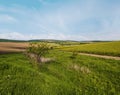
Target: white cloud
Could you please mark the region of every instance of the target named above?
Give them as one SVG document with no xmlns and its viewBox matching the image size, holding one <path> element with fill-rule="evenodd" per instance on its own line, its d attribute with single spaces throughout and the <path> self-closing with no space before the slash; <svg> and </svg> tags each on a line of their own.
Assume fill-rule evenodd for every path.
<svg viewBox="0 0 120 95">
<path fill-rule="evenodd" d="M 5 14 L 0 14 L 0 23 L 12 23 L 17 21 L 15 18 L 9 15 Z"/>
<path fill-rule="evenodd" d="M 0 38 L 5 39 L 17 39 L 21 40 L 24 39 L 28 39 L 27 35 L 26 37 L 23 35 L 17 32 L 10 32 L 8 33 L 0 33 Z"/>
<path fill-rule="evenodd" d="M 10 32 L 6 33 L 0 33 L 0 38 L 5 39 L 7 38 L 8 39 L 24 40 L 37 39 L 51 39 L 64 40 L 79 40 L 77 41 L 82 40 L 91 40 L 83 36 L 75 35 L 67 35 L 59 33 L 53 34 L 47 34 L 49 35 L 43 34 L 36 34 L 38 35 L 34 34 L 31 34 L 27 35 L 29 34 L 24 34 L 17 32 Z"/>
</svg>

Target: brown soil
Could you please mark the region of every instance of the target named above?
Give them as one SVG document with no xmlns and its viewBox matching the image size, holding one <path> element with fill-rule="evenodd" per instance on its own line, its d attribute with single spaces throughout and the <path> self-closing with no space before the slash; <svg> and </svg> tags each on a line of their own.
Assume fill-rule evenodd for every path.
<svg viewBox="0 0 120 95">
<path fill-rule="evenodd" d="M 24 43 L 12 42 L 0 42 L 0 54 L 8 53 L 21 52 L 25 50 L 28 45 L 28 43 Z"/>
</svg>

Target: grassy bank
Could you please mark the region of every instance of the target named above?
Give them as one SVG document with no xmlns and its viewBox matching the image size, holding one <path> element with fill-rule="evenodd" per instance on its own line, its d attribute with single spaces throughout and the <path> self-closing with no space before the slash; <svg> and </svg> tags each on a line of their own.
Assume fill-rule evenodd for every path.
<svg viewBox="0 0 120 95">
<path fill-rule="evenodd" d="M 98 58 L 83 56 L 78 56 L 74 59 L 71 59 L 71 53 L 64 52 L 58 51 L 51 51 L 51 53 L 47 55 L 47 57 L 54 58 L 54 61 L 45 64 L 39 67 L 38 68 L 33 65 L 23 54 L 12 54 L 0 55 L 0 94 L 3 95 L 119 95 L 120 93 L 119 88 L 120 90 L 120 84 L 119 86 L 120 80 L 120 70 L 119 72 L 120 65 L 120 61 L 111 60 L 107 60 Z"/>
</svg>

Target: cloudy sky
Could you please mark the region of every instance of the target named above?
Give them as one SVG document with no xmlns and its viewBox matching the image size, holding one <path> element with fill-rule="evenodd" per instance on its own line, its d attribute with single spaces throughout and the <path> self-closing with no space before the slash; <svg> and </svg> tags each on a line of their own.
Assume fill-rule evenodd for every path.
<svg viewBox="0 0 120 95">
<path fill-rule="evenodd" d="M 25 40 L 32 39 L 49 39 L 70 40 L 120 40 L 120 0 L 0 0 L 0 38 L 13 39 Z"/>
</svg>

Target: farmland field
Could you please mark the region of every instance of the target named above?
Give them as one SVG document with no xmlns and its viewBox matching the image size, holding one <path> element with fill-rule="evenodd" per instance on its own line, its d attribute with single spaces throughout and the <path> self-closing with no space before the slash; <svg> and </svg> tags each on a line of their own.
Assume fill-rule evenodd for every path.
<svg viewBox="0 0 120 95">
<path fill-rule="evenodd" d="M 120 56 L 120 41 L 115 41 L 117 42 L 104 42 L 96 43 L 86 44 L 74 46 L 69 47 L 71 46 L 67 47 L 68 46 L 64 47 L 61 47 L 62 50 L 69 51 L 73 51 L 82 52 L 96 54 L 105 55 L 116 56 Z"/>
<path fill-rule="evenodd" d="M 35 66 L 34 62 L 30 60 L 29 59 L 25 54 L 19 52 L 14 51 L 14 48 L 16 51 L 16 47 L 21 51 L 25 49 L 27 45 L 26 43 L 17 45 L 18 46 L 11 44 L 4 44 L 0 46 L 0 47 L 4 47 L 4 51 L 6 52 L 8 51 L 7 47 L 12 48 L 14 53 L 4 54 L 0 54 L 0 95 L 120 95 L 120 90 L 119 92 L 120 86 L 120 61 L 118 60 L 106 59 L 87 56 L 81 55 L 76 55 L 75 58 L 72 58 L 73 53 L 71 52 L 64 51 L 60 49 L 54 49 L 50 51 L 51 52 L 44 57 L 48 58 L 55 59 L 47 63 L 43 63 L 43 65 Z M 119 42 L 108 42 L 108 44 L 114 43 L 114 45 L 118 45 L 116 47 L 118 46 Z M 96 46 L 98 44 L 103 45 L 103 43 L 95 43 Z M 71 50 L 71 47 L 73 50 L 73 46 L 69 46 Z M 89 44 L 89 45 L 93 46 L 95 45 L 93 44 Z M 76 47 L 78 47 L 79 46 L 74 46 L 76 51 Z M 107 46 L 107 43 L 105 43 L 105 46 Z M 65 49 L 68 49 L 68 47 L 66 48 L 62 47 Z M 79 47 L 82 46 L 81 44 Z"/>
<path fill-rule="evenodd" d="M 20 52 L 26 51 L 25 50 L 29 45 L 29 43 L 27 42 L 0 42 L 0 53 L 4 53 L 2 54 L 7 53 Z M 47 44 L 51 45 L 55 47 L 59 46 L 59 44 L 53 43 L 49 43 Z M 39 43 L 40 43 L 40 42 L 39 41 Z"/>
<path fill-rule="evenodd" d="M 28 43 L 23 42 L 17 43 L 19 42 L 0 42 L 0 53 L 5 53 L 18 52 L 24 51 L 25 49 L 28 45 Z"/>
</svg>

